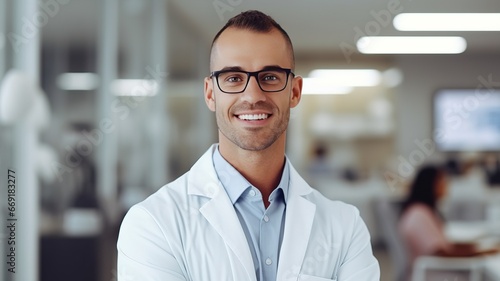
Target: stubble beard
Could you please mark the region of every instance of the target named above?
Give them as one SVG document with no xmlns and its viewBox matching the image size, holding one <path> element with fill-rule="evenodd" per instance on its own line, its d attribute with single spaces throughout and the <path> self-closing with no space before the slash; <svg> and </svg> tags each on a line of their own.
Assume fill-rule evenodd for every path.
<svg viewBox="0 0 500 281">
<path fill-rule="evenodd" d="M 261 151 L 266 149 L 275 143 L 286 130 L 288 126 L 290 114 L 290 110 L 288 107 L 278 122 L 273 123 L 270 128 L 241 128 L 236 129 L 231 127 L 230 121 L 224 118 L 223 112 L 217 113 L 216 116 L 219 132 L 235 145 L 244 150 L 251 151 Z M 276 111 L 274 111 L 272 118 L 276 118 Z M 244 129 L 244 133 L 240 131 Z"/>
</svg>

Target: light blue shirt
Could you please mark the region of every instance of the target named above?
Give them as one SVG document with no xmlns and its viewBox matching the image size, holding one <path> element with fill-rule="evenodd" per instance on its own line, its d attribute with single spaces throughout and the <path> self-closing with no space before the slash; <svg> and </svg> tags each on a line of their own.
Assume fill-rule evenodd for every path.
<svg viewBox="0 0 500 281">
<path fill-rule="evenodd" d="M 262 281 L 267 281 L 276 280 L 278 264 L 278 259 L 282 242 L 285 219 L 285 213 L 289 184 L 289 166 L 286 160 L 285 164 L 279 185 L 271 193 L 269 199 L 270 205 L 265 209 L 261 192 L 257 188 L 253 186 L 229 163 L 222 157 L 217 147 L 213 155 L 213 163 L 219 179 L 224 187 L 235 209 L 248 242 L 254 263 L 257 280 Z"/>
</svg>

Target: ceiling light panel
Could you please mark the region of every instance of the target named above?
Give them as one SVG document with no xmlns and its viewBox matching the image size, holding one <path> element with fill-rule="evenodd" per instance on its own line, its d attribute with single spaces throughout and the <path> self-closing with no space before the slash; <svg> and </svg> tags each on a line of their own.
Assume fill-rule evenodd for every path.
<svg viewBox="0 0 500 281">
<path fill-rule="evenodd" d="M 456 36 L 366 36 L 359 39 L 357 43 L 357 47 L 360 52 L 364 54 L 458 54 L 462 53 L 466 50 L 467 44 L 466 40 L 464 38 Z"/>
<path fill-rule="evenodd" d="M 500 13 L 403 13 L 396 16 L 393 21 L 393 24 L 396 29 L 402 31 L 500 31 Z"/>
<path fill-rule="evenodd" d="M 325 78 L 304 78 L 303 81 L 302 95 L 338 95 L 347 94 L 351 92 L 353 88 L 340 86 L 334 84 L 329 80 Z"/>
<path fill-rule="evenodd" d="M 381 80 L 381 74 L 378 70 L 372 69 L 317 69 L 310 72 L 309 77 L 313 78 L 317 78 L 326 79 L 330 85 L 341 87 L 370 87 L 379 85 Z"/>
</svg>

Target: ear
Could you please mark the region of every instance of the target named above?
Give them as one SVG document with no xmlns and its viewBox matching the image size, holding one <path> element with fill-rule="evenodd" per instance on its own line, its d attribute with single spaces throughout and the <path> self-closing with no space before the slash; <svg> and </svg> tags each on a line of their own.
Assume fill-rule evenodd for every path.
<svg viewBox="0 0 500 281">
<path fill-rule="evenodd" d="M 215 95 L 213 91 L 213 84 L 212 79 L 211 79 L 208 77 L 206 77 L 204 81 L 204 98 L 208 108 L 212 111 L 215 112 Z"/>
<path fill-rule="evenodd" d="M 295 107 L 299 104 L 301 97 L 303 81 L 303 78 L 300 76 L 294 76 L 296 77 L 292 78 L 292 87 L 290 99 L 290 108 L 294 108 Z"/>
</svg>

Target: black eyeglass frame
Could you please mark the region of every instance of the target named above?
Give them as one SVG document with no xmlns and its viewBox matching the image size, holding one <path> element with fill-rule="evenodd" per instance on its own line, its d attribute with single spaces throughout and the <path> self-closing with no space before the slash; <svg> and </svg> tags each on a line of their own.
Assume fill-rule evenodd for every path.
<svg viewBox="0 0 500 281">
<path fill-rule="evenodd" d="M 240 70 L 225 70 L 215 71 L 211 72 L 209 78 L 211 79 L 215 77 L 216 82 L 218 87 L 221 92 L 228 94 L 237 94 L 241 93 L 245 91 L 247 87 L 251 77 L 255 77 L 255 78 L 260 89 L 264 92 L 278 92 L 282 91 L 287 87 L 290 73 L 294 77 L 296 76 L 292 70 L 293 69 L 276 67 L 266 68 L 259 71 L 251 72 Z M 247 75 L 247 80 L 245 86 L 242 91 L 233 92 L 229 92 L 222 90 L 219 84 L 219 75 L 225 73 L 229 72 L 244 73 Z M 274 70 L 284 71 L 286 74 L 286 81 L 282 89 L 278 90 L 271 90 L 273 91 L 263 89 L 258 78 L 258 75 L 263 72 L 270 71 Z"/>
</svg>

